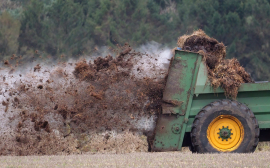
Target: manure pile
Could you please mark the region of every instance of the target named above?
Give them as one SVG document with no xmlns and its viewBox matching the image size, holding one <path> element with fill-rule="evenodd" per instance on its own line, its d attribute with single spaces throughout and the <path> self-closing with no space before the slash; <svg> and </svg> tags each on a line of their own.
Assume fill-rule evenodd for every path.
<svg viewBox="0 0 270 168">
<path fill-rule="evenodd" d="M 94 60 L 85 60 L 64 62 L 49 66 L 48 64 L 36 63 L 32 65 L 22 66 L 13 66 L 9 61 L 5 61 L 0 72 L 1 76 L 0 80 L 0 100 L 2 104 L 0 108 L 0 155 L 44 155 L 61 154 L 92 153 L 124 153 L 140 151 L 146 152 L 148 149 L 147 136 L 152 136 L 158 114 L 161 110 L 161 100 L 170 58 L 170 52 L 160 50 L 154 53 L 139 52 L 132 50 L 127 43 L 125 46 L 119 47 L 117 57 L 112 57 L 110 54 L 105 57 L 99 57 Z M 153 51 L 158 50 L 154 47 Z"/>
<path fill-rule="evenodd" d="M 204 59 L 207 66 L 208 72 L 208 78 L 211 84 L 214 89 L 221 87 L 224 89 L 226 97 L 234 99 L 237 98 L 238 90 L 242 83 L 252 83 L 254 82 L 251 77 L 240 64 L 237 59 L 233 58 L 234 59 L 226 59 L 226 48 L 223 43 L 219 43 L 217 40 L 206 35 L 202 30 L 194 31 L 192 35 L 184 35 L 179 38 L 177 43 L 179 48 L 180 46 L 184 50 L 188 51 L 197 52 L 204 56 Z"/>
</svg>

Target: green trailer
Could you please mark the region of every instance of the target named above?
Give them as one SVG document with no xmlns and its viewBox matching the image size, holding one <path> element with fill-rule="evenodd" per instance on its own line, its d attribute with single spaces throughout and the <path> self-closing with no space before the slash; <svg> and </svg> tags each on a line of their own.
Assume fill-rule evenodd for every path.
<svg viewBox="0 0 270 168">
<path fill-rule="evenodd" d="M 155 134 L 151 149 L 153 151 L 180 151 L 183 146 L 189 146 L 192 152 L 202 153 L 227 152 L 245 153 L 254 152 L 259 141 L 263 141 L 270 140 L 270 132 L 267 131 L 270 127 L 270 82 L 264 82 L 246 83 L 241 85 L 238 95 L 236 100 L 232 100 L 225 97 L 223 88 L 213 89 L 208 81 L 207 74 L 207 68 L 201 56 L 197 53 L 182 51 L 176 51 L 175 55 L 171 64 L 165 89 L 163 95 L 162 112 L 159 116 L 155 130 Z"/>
</svg>

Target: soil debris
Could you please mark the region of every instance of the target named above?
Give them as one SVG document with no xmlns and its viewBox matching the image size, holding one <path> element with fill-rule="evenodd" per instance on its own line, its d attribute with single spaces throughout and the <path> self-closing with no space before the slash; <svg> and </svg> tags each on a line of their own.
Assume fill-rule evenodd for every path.
<svg viewBox="0 0 270 168">
<path fill-rule="evenodd" d="M 6 128 L 0 131 L 0 138 L 2 143 L 0 145 L 0 155 L 33 155 L 72 154 L 84 152 L 97 153 L 125 153 L 148 150 L 146 135 L 152 135 L 157 116 L 161 111 L 161 102 L 167 70 L 160 59 L 154 59 L 153 57 L 160 58 L 156 55 L 136 52 L 127 44 L 120 46 L 115 55 L 109 54 L 105 57 L 98 57 L 92 60 L 83 60 L 68 64 L 66 67 L 64 62 L 51 66 L 40 64 L 35 65 L 29 72 L 19 72 L 23 75 L 12 75 L 7 73 L 4 78 L 7 84 L 1 83 L 0 84 L 4 91 L 0 96 L 3 106 L 0 107 L 2 112 L 0 116 L 6 116 L 2 120 L 2 125 Z M 21 69 L 18 66 L 15 71 Z M 170 63 L 166 58 L 166 63 Z M 41 67 L 44 71 L 40 71 Z"/>
<path fill-rule="evenodd" d="M 35 71 L 39 72 L 41 68 L 40 64 L 37 64 L 34 68 L 34 72 L 37 72 Z"/>
<path fill-rule="evenodd" d="M 92 92 L 90 95 L 94 97 L 99 100 L 102 100 L 103 98 L 103 93 L 102 92 L 98 93 Z"/>
<path fill-rule="evenodd" d="M 13 74 L 15 70 L 13 67 L 9 72 L 9 74 Z"/>
<path fill-rule="evenodd" d="M 46 132 L 50 132 L 48 121 L 41 121 L 37 122 L 36 120 L 35 125 L 34 127 L 36 131 L 40 131 L 40 129 L 45 129 Z"/>
<path fill-rule="evenodd" d="M 9 107 L 9 102 L 7 101 L 2 101 L 2 105 L 5 106 L 5 110 L 3 111 L 7 112 Z"/>
<path fill-rule="evenodd" d="M 74 72 L 73 72 L 76 77 L 81 79 L 82 80 L 93 80 L 95 76 L 96 75 L 94 75 L 96 71 L 95 70 L 93 67 L 89 66 L 86 62 L 86 60 L 84 60 L 78 63 L 76 63 L 76 66 Z"/>
<path fill-rule="evenodd" d="M 39 89 L 43 89 L 43 85 L 38 85 L 37 88 Z"/>
<path fill-rule="evenodd" d="M 127 153 L 140 152 L 147 152 L 148 148 L 147 139 L 146 141 L 146 136 L 142 135 L 137 135 L 131 132 L 127 132 L 120 134 L 115 135 L 115 132 L 109 131 L 102 134 L 97 134 L 91 137 L 90 141 L 89 141 L 85 144 L 80 144 L 83 145 L 82 151 L 84 151 L 92 153 L 97 153 L 95 152 L 102 153 L 123 154 Z M 80 138 L 89 138 L 85 135 Z"/>
<path fill-rule="evenodd" d="M 7 65 L 9 65 L 9 61 L 8 60 L 4 60 L 4 64 Z"/>
</svg>

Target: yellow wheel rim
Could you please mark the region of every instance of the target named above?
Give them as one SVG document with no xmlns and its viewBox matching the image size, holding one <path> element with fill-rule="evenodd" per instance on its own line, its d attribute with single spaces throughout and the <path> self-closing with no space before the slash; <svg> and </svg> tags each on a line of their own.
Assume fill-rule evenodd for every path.
<svg viewBox="0 0 270 168">
<path fill-rule="evenodd" d="M 221 115 L 213 120 L 208 126 L 207 135 L 208 140 L 213 147 L 220 151 L 225 152 L 229 152 L 234 150 L 237 149 L 242 142 L 244 137 L 244 129 L 242 123 L 236 118 L 232 116 L 228 115 Z"/>
</svg>

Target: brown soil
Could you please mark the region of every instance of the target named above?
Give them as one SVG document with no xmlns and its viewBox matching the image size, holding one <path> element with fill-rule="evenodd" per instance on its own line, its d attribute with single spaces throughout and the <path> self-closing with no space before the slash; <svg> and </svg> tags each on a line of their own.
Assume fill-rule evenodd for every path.
<svg viewBox="0 0 270 168">
<path fill-rule="evenodd" d="M 5 60 L 4 63 L 5 65 L 9 65 L 9 61 L 7 60 Z"/>
<path fill-rule="evenodd" d="M 39 72 L 41 68 L 40 64 L 37 64 L 34 68 L 34 72 L 38 71 Z"/>
<path fill-rule="evenodd" d="M 223 43 L 219 43 L 217 40 L 206 35 L 202 30 L 199 30 L 194 32 L 194 33 L 190 35 L 186 35 L 179 37 L 177 45 L 184 50 L 201 53 L 204 57 L 205 62 L 208 68 L 208 78 L 214 88 L 222 87 L 225 92 L 225 96 L 231 98 L 236 99 L 238 92 L 238 90 L 242 83 L 250 83 L 254 82 L 251 77 L 240 64 L 235 58 L 231 59 L 225 59 L 226 55 L 226 48 Z"/>
</svg>

